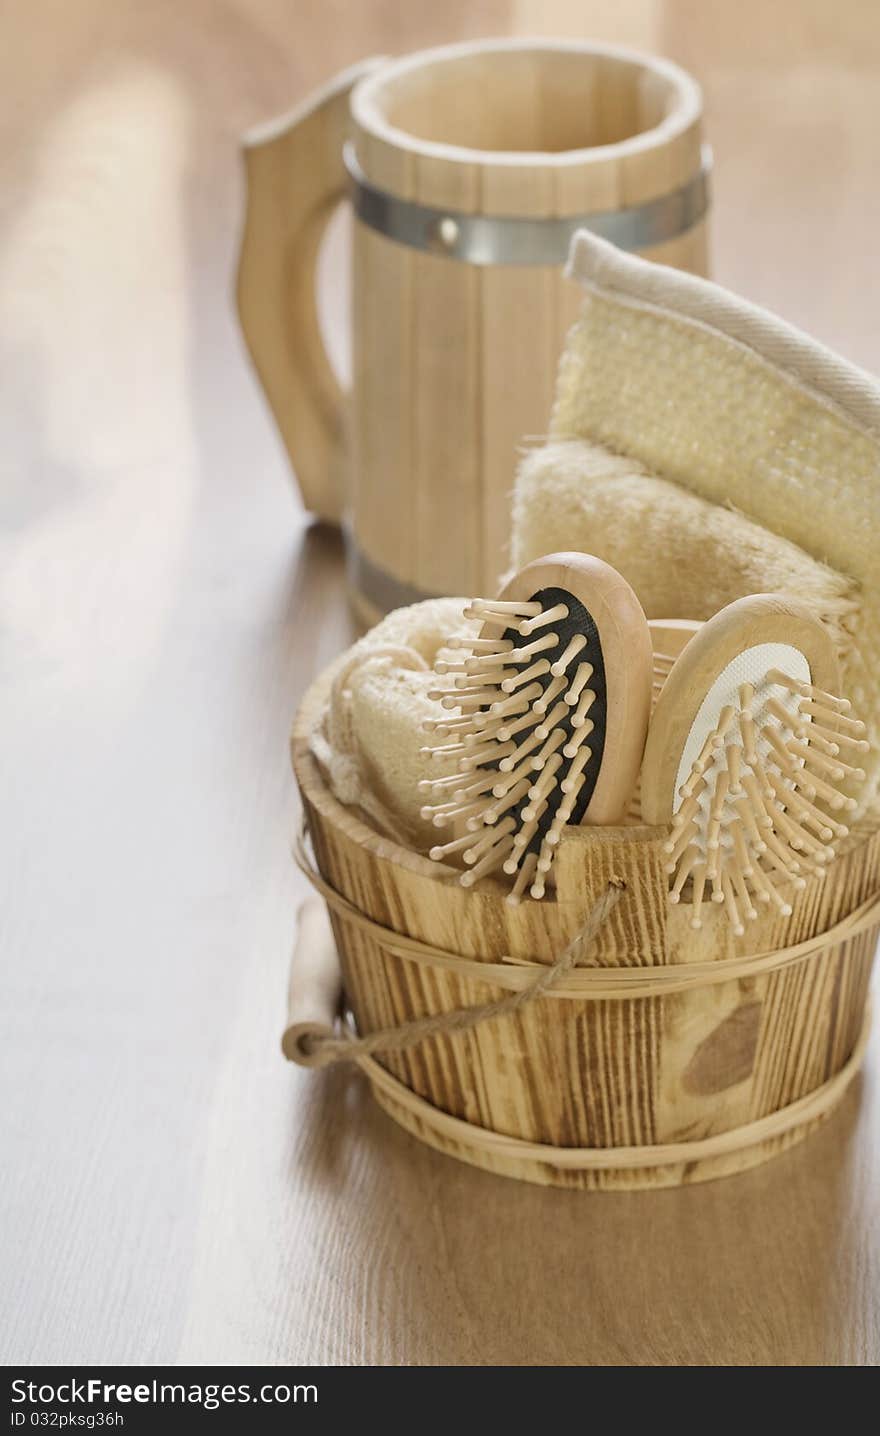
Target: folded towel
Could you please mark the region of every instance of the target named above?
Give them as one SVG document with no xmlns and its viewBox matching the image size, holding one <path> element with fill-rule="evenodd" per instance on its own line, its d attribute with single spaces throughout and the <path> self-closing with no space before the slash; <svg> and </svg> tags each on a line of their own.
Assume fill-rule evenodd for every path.
<svg viewBox="0 0 880 1436">
<path fill-rule="evenodd" d="M 655 477 L 639 461 L 613 454 L 588 440 L 559 438 L 530 453 L 520 465 L 515 489 L 512 555 L 514 568 L 563 545 L 591 552 L 615 567 L 634 587 L 649 618 L 708 619 L 735 598 L 768 590 L 804 600 L 828 624 L 841 657 L 852 645 L 847 626 L 858 609 L 856 583 L 735 510 L 709 502 L 677 484 Z"/>
</svg>

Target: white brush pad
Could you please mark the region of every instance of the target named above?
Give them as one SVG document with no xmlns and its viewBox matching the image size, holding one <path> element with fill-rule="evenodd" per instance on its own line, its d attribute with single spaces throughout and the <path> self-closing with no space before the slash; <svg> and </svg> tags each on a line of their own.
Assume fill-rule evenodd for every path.
<svg viewBox="0 0 880 1436">
<path fill-rule="evenodd" d="M 717 677 L 706 694 L 696 715 L 683 749 L 676 779 L 673 812 L 681 805 L 680 790 L 688 777 L 709 736 L 716 728 L 721 710 L 729 705 L 739 709 L 739 686 L 747 682 L 754 687 L 755 697 L 751 705 L 756 729 L 756 749 L 762 761 L 772 752 L 767 740 L 760 735 L 766 723 L 779 727 L 778 721 L 766 712 L 767 701 L 772 695 L 794 715 L 798 712 L 798 697 L 787 689 L 767 682 L 766 674 L 775 668 L 796 680 L 809 683 L 811 679 L 809 664 L 803 653 L 791 645 L 765 642 L 743 650 Z M 740 741 L 735 723 L 728 735 L 728 741 Z"/>
</svg>

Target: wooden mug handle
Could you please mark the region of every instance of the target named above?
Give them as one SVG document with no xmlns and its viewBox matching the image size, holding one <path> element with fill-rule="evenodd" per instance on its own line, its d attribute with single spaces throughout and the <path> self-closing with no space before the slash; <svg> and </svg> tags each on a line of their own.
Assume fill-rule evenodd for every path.
<svg viewBox="0 0 880 1436">
<path fill-rule="evenodd" d="M 245 222 L 238 264 L 237 300 L 240 323 L 250 353 L 292 463 L 306 507 L 320 518 L 338 523 L 344 510 L 344 398 L 321 337 L 316 300 L 315 267 L 325 225 L 347 187 L 342 153 L 348 125 L 350 90 L 384 60 L 377 56 L 349 68 L 294 112 L 245 136 L 243 144 L 247 189 Z"/>
<path fill-rule="evenodd" d="M 288 1059 L 304 1066 L 318 1065 L 310 1046 L 311 1037 L 332 1035 L 342 1004 L 342 982 L 340 964 L 333 934 L 325 906 L 319 898 L 311 897 L 302 902 L 298 913 L 297 930 L 289 977 L 287 1022 L 282 1037 L 282 1051 Z"/>
</svg>

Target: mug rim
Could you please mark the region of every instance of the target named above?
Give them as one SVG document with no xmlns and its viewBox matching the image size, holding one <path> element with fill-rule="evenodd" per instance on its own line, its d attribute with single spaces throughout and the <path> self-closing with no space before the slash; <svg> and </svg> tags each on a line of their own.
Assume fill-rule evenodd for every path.
<svg viewBox="0 0 880 1436">
<path fill-rule="evenodd" d="M 477 40 L 426 48 L 380 64 L 377 70 L 358 81 L 351 94 L 350 107 L 354 122 L 364 132 L 400 149 L 454 163 L 521 166 L 535 163 L 559 169 L 604 161 L 667 144 L 698 122 L 702 114 L 702 91 L 696 79 L 674 62 L 633 48 L 589 41 L 535 37 L 518 37 Z M 387 121 L 377 102 L 377 95 L 388 82 L 429 65 L 469 57 L 477 53 L 508 53 L 518 51 L 553 54 L 574 52 L 586 57 L 605 56 L 667 80 L 673 96 L 673 107 L 660 123 L 613 143 L 557 151 L 480 149 L 419 137 Z"/>
</svg>

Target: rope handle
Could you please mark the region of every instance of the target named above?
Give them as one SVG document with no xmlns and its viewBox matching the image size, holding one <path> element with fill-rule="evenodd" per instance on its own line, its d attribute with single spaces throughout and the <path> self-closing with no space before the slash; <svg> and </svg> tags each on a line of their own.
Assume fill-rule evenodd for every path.
<svg viewBox="0 0 880 1436">
<path fill-rule="evenodd" d="M 288 1059 L 306 1067 L 324 1067 L 340 1061 L 356 1061 L 376 1053 L 403 1052 L 433 1036 L 467 1031 L 488 1020 L 511 1015 L 553 988 L 582 960 L 627 886 L 622 880 L 612 879 L 576 935 L 550 965 L 544 965 L 528 985 L 515 989 L 494 1000 L 416 1019 L 360 1037 L 335 1035 L 342 1004 L 342 979 L 334 938 L 324 906 L 318 898 L 309 898 L 301 905 L 298 916 L 298 932 L 292 959 L 288 993 L 288 1020 L 282 1039 L 282 1050 Z"/>
</svg>

